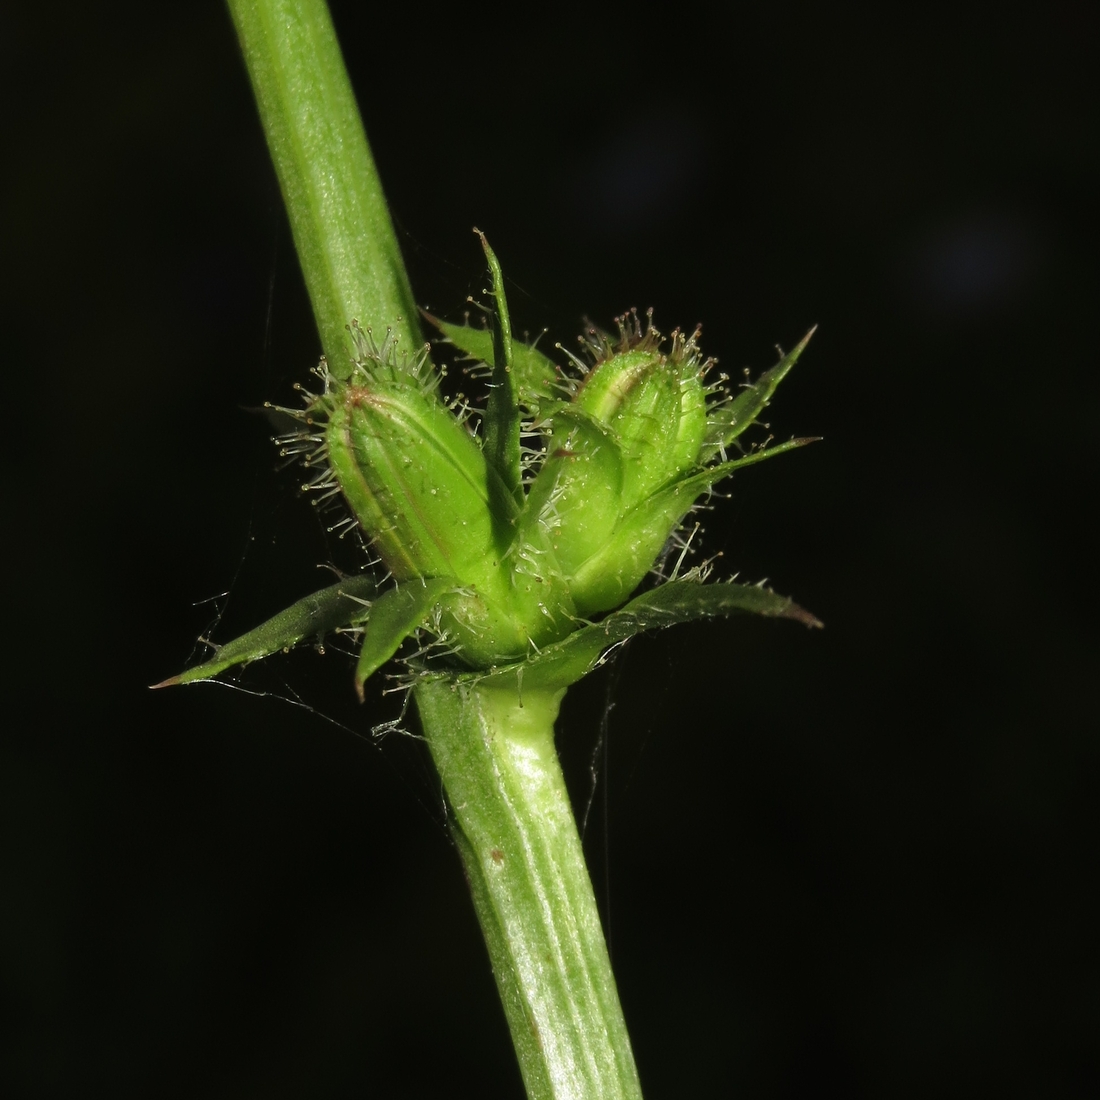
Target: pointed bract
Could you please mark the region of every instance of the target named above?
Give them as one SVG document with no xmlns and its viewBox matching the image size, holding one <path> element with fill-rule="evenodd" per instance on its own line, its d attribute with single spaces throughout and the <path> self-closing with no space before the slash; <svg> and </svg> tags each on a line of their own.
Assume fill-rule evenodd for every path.
<svg viewBox="0 0 1100 1100">
<path fill-rule="evenodd" d="M 356 690 L 362 701 L 365 681 L 392 658 L 406 638 L 424 624 L 432 610 L 444 593 L 453 587 L 453 583 L 446 578 L 423 582 L 416 581 L 388 591 L 375 600 L 371 609 L 355 677 Z"/>
<path fill-rule="evenodd" d="M 153 686 L 157 688 L 210 679 L 229 668 L 250 662 L 290 648 L 308 639 L 322 640 L 325 635 L 342 627 L 356 625 L 367 620 L 372 600 L 377 593 L 377 580 L 369 575 L 348 578 L 301 599 L 251 631 L 217 648 L 216 655 L 207 661 L 161 683 Z"/>
<path fill-rule="evenodd" d="M 802 354 L 816 330 L 816 325 L 790 352 L 782 356 L 779 363 L 765 372 L 753 383 L 746 385 L 738 395 L 726 402 L 717 404 L 709 411 L 707 432 L 700 458 L 704 463 L 721 453 L 743 433 L 755 424 L 779 385 Z"/>
<path fill-rule="evenodd" d="M 613 648 L 639 633 L 668 627 L 701 619 L 746 614 L 793 620 L 806 626 L 820 628 L 822 623 L 790 599 L 761 586 L 747 586 L 730 582 L 705 584 L 695 575 L 667 582 L 641 595 L 597 624 L 586 626 L 519 664 L 494 670 L 487 674 L 469 673 L 466 679 L 479 682 L 513 683 L 521 691 L 565 688 L 581 679 L 602 662 Z"/>
</svg>

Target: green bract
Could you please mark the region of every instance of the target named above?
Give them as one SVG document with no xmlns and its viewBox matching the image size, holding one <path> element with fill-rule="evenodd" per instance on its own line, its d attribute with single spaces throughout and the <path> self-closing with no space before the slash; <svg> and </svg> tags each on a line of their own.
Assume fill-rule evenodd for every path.
<svg viewBox="0 0 1100 1100">
<path fill-rule="evenodd" d="M 325 388 L 294 415 L 302 429 L 280 438 L 285 453 L 301 453 L 319 472 L 309 486 L 342 497 L 393 581 L 381 596 L 360 577 L 325 590 L 230 645 L 172 682 L 200 679 L 303 640 L 315 620 L 318 632 L 341 624 L 365 629 L 356 687 L 388 660 L 408 635 L 426 629 L 441 643 L 426 670 L 448 670 L 449 675 L 500 676 L 525 667 L 545 687 L 564 687 L 588 670 L 606 648 L 640 629 L 739 610 L 790 617 L 814 624 L 813 617 L 766 589 L 728 584 L 704 586 L 698 571 L 642 596 L 596 625 L 591 619 L 621 606 L 647 576 L 688 512 L 714 484 L 735 470 L 809 441 L 801 439 L 728 457 L 804 348 L 806 340 L 734 399 L 705 379 L 714 364 L 698 352 L 699 330 L 686 337 L 678 329 L 667 339 L 633 313 L 620 319 L 617 341 L 591 329 L 585 340 L 586 363 L 574 358 L 575 376 L 565 374 L 533 347 L 513 346 L 503 280 L 496 258 L 482 237 L 493 280 L 495 310 L 487 330 L 432 320 L 452 345 L 490 367 L 489 398 L 479 422 L 444 401 L 426 349 L 411 357 L 401 353 L 389 333 L 379 345 L 370 330 L 351 325 L 355 354 L 349 370 L 317 369 Z"/>
</svg>

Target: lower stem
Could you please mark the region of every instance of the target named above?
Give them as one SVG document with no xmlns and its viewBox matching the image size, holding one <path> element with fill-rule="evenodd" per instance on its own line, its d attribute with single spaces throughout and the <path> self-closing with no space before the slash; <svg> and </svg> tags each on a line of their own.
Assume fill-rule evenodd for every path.
<svg viewBox="0 0 1100 1100">
<path fill-rule="evenodd" d="M 415 696 L 428 744 L 448 798 L 456 843 L 461 855 L 530 1100 L 596 1100 L 641 1097 L 640 1087 L 583 851 L 553 741 L 553 726 L 564 690 L 522 693 L 433 679 L 417 686 Z"/>
</svg>

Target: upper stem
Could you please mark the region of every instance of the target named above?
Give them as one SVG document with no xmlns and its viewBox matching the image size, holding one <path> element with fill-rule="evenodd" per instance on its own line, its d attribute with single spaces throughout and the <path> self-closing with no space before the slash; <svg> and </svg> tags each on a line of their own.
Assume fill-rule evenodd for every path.
<svg viewBox="0 0 1100 1100">
<path fill-rule="evenodd" d="M 584 855 L 553 741 L 553 725 L 564 690 L 522 692 L 429 679 L 416 686 L 415 696 L 427 741 L 447 794 L 456 844 L 462 857 L 530 1100 L 641 1100 L 640 1087 Z"/>
<path fill-rule="evenodd" d="M 264 129 L 290 219 L 293 236 L 330 371 L 343 378 L 351 372 L 346 327 L 354 318 L 373 328 L 380 343 L 388 327 L 411 349 L 420 342 L 418 315 L 381 186 L 325 0 L 227 0 L 258 103 Z"/>
</svg>

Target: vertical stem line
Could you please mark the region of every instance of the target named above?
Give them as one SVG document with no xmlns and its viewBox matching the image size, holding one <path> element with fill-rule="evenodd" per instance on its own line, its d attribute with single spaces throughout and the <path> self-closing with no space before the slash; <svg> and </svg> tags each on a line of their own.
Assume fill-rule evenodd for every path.
<svg viewBox="0 0 1100 1100">
<path fill-rule="evenodd" d="M 564 690 L 523 693 L 434 680 L 422 682 L 414 691 L 427 740 L 448 797 L 454 835 L 463 861 L 530 1100 L 640 1100 L 640 1087 L 581 844 L 553 742 L 553 725 Z"/>
<path fill-rule="evenodd" d="M 291 224 L 293 236 L 330 371 L 343 378 L 350 373 L 346 326 L 354 319 L 372 327 L 380 342 L 389 327 L 411 351 L 421 340 L 414 300 L 381 186 L 325 0 L 228 0 Z"/>
<path fill-rule="evenodd" d="M 638 1079 L 585 862 L 553 742 L 553 725 L 564 690 L 518 692 L 432 680 L 420 683 L 415 694 L 425 733 L 450 803 L 457 838 L 530 1100 L 641 1100 Z M 324 0 L 228 0 L 290 219 L 294 239 L 330 370 L 342 378 L 351 373 L 345 327 L 353 318 L 372 327 L 380 340 L 388 327 L 408 346 L 420 340 L 415 306 L 377 173 Z"/>
</svg>

